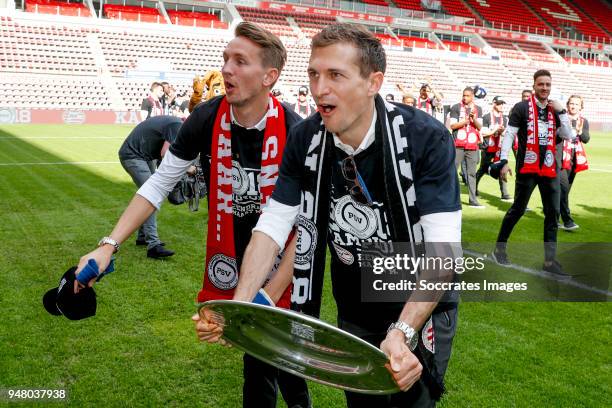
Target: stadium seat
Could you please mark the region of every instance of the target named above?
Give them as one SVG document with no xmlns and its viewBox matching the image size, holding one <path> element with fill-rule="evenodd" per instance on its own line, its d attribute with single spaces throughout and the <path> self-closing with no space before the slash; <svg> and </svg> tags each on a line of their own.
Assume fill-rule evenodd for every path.
<svg viewBox="0 0 612 408">
<path fill-rule="evenodd" d="M 496 28 L 501 28 L 508 30 L 526 32 L 531 32 L 546 33 L 552 34 L 552 29 L 545 24 L 535 13 L 519 1 L 495 0 L 486 0 L 486 2 L 475 0 L 467 0 L 465 1 Z"/>
<path fill-rule="evenodd" d="M 104 4 L 103 8 L 105 16 L 110 19 L 116 19 L 130 21 L 134 21 L 156 23 L 161 23 L 165 24 L 166 22 L 157 9 L 148 7 L 128 6 L 113 4 Z"/>
<path fill-rule="evenodd" d="M 83 3 L 72 3 L 60 1 L 48 0 L 27 0 L 25 3 L 25 11 L 30 12 L 51 14 L 73 16 L 90 17 L 91 15 L 90 10 Z"/>
<path fill-rule="evenodd" d="M 574 0 L 572 1 L 583 10 L 587 15 L 591 19 L 602 29 L 607 32 L 608 38 L 612 33 L 612 5 L 608 2 L 601 0 Z"/>
<path fill-rule="evenodd" d="M 146 68 L 146 61 L 153 59 L 167 65 L 167 74 L 175 74 L 178 78 L 169 80 L 179 91 L 190 90 L 192 76 L 223 67 L 222 51 L 233 34 L 228 30 L 195 29 L 191 26 L 142 24 L 131 21 L 127 23 L 115 21 L 107 25 L 88 19 L 73 19 L 30 13 L 27 18 L 0 16 L 0 88 L 4 105 L 27 108 L 111 109 L 115 95 L 99 77 L 99 68 L 86 36 L 94 34 L 100 44 L 102 55 L 122 102 L 131 110 L 139 110 L 142 99 L 147 95 L 151 80 L 130 77 L 136 68 Z M 435 42 L 423 38 L 377 34 L 388 48 L 385 90 L 396 92 L 395 84 L 401 83 L 410 88 L 413 84 L 427 81 L 444 93 L 446 104 L 458 103 L 463 86 L 480 84 L 488 90 L 490 95 L 502 95 L 510 106 L 520 98 L 520 90 L 531 87 L 533 71 L 542 67 L 552 70 L 555 90 L 566 97 L 573 93 L 581 93 L 587 100 L 585 116 L 612 117 L 612 94 L 601 90 L 612 89 L 612 74 L 608 62 L 569 57 L 564 61 L 539 42 L 482 37 L 501 54 L 500 60 L 492 60 L 478 54 L 480 50 L 463 42 L 443 41 L 450 52 Z M 279 86 L 287 89 L 289 94 L 308 82 L 306 70 L 310 53 L 309 44 L 298 37 L 299 29 L 306 37 L 316 33 L 324 25 L 334 21 L 333 17 L 263 10 L 238 6 L 239 11 L 246 20 L 258 21 L 285 33 L 283 40 L 288 52 L 288 60 L 279 80 Z M 206 20 L 210 17 L 179 13 L 178 18 Z M 41 90 L 34 96 L 31 89 L 32 80 Z M 289 23 L 288 16 L 295 21 L 295 25 Z"/>
<path fill-rule="evenodd" d="M 534 11 L 556 29 L 563 33 L 568 32 L 573 37 L 572 33 L 568 30 L 572 28 L 577 30 L 578 34 L 584 35 L 583 40 L 593 39 L 591 40 L 609 38 L 609 35 L 590 20 L 585 14 L 565 0 L 523 0 L 533 8 Z M 608 6 L 608 15 L 610 9 Z M 607 7 L 603 4 L 602 7 Z"/>
</svg>

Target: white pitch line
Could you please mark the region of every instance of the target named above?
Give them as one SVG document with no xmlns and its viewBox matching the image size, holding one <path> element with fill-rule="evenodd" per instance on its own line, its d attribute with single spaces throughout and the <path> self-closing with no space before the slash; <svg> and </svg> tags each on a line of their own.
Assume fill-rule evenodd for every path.
<svg viewBox="0 0 612 408">
<path fill-rule="evenodd" d="M 541 278 L 554 281 L 563 284 L 584 290 L 604 295 L 608 297 L 612 297 L 612 292 L 606 290 L 593 287 L 580 282 L 578 282 L 573 279 L 564 280 L 554 279 L 550 273 L 525 267 L 511 263 L 507 266 L 503 266 L 496 263 L 492 258 L 488 256 L 490 254 L 484 254 L 468 250 L 463 250 L 466 254 L 477 257 L 482 257 L 494 264 L 528 274 Z"/>
<path fill-rule="evenodd" d="M 75 165 L 96 164 L 119 164 L 119 161 L 94 161 L 88 162 L 84 161 L 80 162 L 69 162 L 38 162 L 4 163 L 0 163 L 0 166 L 25 166 L 48 165 Z"/>
<path fill-rule="evenodd" d="M 612 173 L 612 170 L 604 169 L 594 168 L 590 168 L 586 171 L 590 170 L 591 171 L 597 172 Z"/>
</svg>

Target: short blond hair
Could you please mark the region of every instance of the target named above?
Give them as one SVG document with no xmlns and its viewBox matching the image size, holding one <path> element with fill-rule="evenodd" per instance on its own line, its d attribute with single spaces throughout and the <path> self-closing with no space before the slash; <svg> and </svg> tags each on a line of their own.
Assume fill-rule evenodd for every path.
<svg viewBox="0 0 612 408">
<path fill-rule="evenodd" d="M 244 37 L 257 44 L 262 49 L 260 55 L 263 66 L 269 68 L 269 67 L 276 68 L 280 74 L 287 60 L 287 52 L 281 41 L 276 35 L 253 23 L 249 22 L 242 22 L 235 27 L 235 37 Z"/>
</svg>

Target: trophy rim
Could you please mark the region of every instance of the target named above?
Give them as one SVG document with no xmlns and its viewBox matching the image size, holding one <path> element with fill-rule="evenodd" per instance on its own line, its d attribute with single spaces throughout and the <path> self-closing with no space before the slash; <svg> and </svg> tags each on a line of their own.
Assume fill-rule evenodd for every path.
<svg viewBox="0 0 612 408">
<path fill-rule="evenodd" d="M 257 358 L 277 368 L 303 378 L 322 384 L 349 391 L 366 394 L 381 395 L 400 392 L 390 373 L 381 362 L 389 360 L 383 351 L 362 339 L 335 326 L 311 316 L 286 309 L 241 301 L 219 299 L 198 303 L 198 313 L 205 309 L 223 313 L 223 309 L 228 310 L 235 310 L 235 307 L 244 308 L 269 312 L 282 316 L 291 321 L 297 321 L 302 324 L 309 324 L 317 328 L 331 332 L 335 336 L 344 337 L 365 350 L 360 354 L 373 356 L 372 360 L 379 359 L 379 361 L 370 361 L 373 369 L 385 373 L 389 378 L 387 386 L 382 389 L 353 387 L 345 383 L 337 383 L 319 378 L 311 374 L 305 373 L 274 361 L 267 356 L 243 346 L 239 340 L 226 337 L 224 330 L 223 338 L 236 348 Z M 302 361 L 297 361 L 295 365 L 303 364 L 310 368 L 318 368 L 307 365 Z M 341 373 L 334 373 L 335 376 L 343 377 Z M 277 352 L 282 358 L 287 358 L 287 356 Z M 274 354 L 273 348 L 266 350 Z M 286 347 L 291 347 L 291 343 L 287 343 Z M 346 374 L 348 378 L 352 374 Z"/>
</svg>

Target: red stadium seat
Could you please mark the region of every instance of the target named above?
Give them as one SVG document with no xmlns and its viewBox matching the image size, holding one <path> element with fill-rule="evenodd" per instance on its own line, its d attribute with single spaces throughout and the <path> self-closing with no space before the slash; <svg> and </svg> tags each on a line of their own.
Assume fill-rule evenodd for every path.
<svg viewBox="0 0 612 408">
<path fill-rule="evenodd" d="M 609 2 L 606 2 L 602 0 L 573 0 L 593 21 L 599 25 L 599 27 L 607 31 L 608 36 L 612 34 L 612 7 Z"/>
<path fill-rule="evenodd" d="M 133 6 L 126 6 L 114 4 L 106 4 L 103 6 L 105 17 L 112 19 L 116 19 L 130 21 L 135 21 L 157 23 L 161 23 L 165 24 L 166 22 L 157 9 L 153 8 Z"/>
<path fill-rule="evenodd" d="M 50 0 L 26 0 L 26 12 L 34 12 L 48 14 L 53 14 L 71 16 L 77 16 L 90 17 L 91 15 L 90 10 L 83 3 L 72 3 Z"/>
<path fill-rule="evenodd" d="M 173 24 L 196 27 L 212 27 L 214 21 L 219 22 L 219 17 L 213 14 L 197 12 L 174 10 L 168 10 L 167 12 L 170 19 Z"/>
<path fill-rule="evenodd" d="M 466 0 L 466 2 L 488 21 L 493 23 L 493 27 L 516 31 L 531 32 L 537 31 L 543 33 L 547 31 L 551 33 L 552 29 L 545 24 L 537 15 L 520 1 L 494 0 Z"/>
<path fill-rule="evenodd" d="M 565 0 L 523 0 L 528 4 L 545 20 L 553 27 L 561 32 L 566 32 L 567 29 L 572 28 L 578 31 L 578 33 L 585 36 L 584 40 L 598 38 L 601 40 L 609 38 L 609 35 L 590 20 L 585 14 Z M 603 4 L 600 13 L 604 10 L 606 6 Z M 608 16 L 611 9 L 607 6 Z"/>
</svg>

